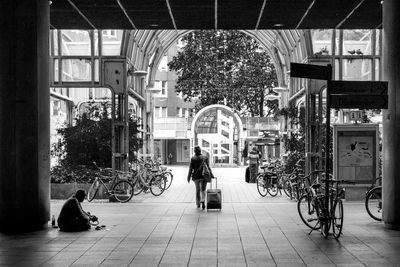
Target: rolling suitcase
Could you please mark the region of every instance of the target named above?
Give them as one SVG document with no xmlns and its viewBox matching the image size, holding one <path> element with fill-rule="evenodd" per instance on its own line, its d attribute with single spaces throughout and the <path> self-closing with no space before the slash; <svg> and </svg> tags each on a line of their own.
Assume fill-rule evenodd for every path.
<svg viewBox="0 0 400 267">
<path fill-rule="evenodd" d="M 216 177 L 212 178 L 215 179 L 216 183 L 216 188 L 214 189 L 212 189 L 212 180 L 211 178 L 210 189 L 207 189 L 206 193 L 207 195 L 207 210 L 212 209 L 217 209 L 221 210 L 222 208 L 222 194 L 221 189 L 218 189 L 217 186 L 217 179 Z"/>
</svg>

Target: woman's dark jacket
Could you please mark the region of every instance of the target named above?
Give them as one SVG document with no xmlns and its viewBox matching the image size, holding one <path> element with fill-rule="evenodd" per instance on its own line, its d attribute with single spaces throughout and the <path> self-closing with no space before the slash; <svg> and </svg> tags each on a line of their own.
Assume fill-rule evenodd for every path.
<svg viewBox="0 0 400 267">
<path fill-rule="evenodd" d="M 189 182 L 191 176 L 192 180 L 204 179 L 203 178 L 199 170 L 202 162 L 205 161 L 205 162 L 209 169 L 212 175 L 211 169 L 209 166 L 209 164 L 208 157 L 205 156 L 201 154 L 199 155 L 195 155 L 191 158 L 188 175 L 188 180 Z"/>
</svg>

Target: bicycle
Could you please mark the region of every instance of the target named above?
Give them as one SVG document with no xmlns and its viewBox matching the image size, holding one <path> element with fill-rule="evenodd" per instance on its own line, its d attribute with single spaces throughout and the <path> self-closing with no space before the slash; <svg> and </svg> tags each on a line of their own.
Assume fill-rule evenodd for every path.
<svg viewBox="0 0 400 267">
<path fill-rule="evenodd" d="M 322 173 L 322 170 L 315 170 L 308 175 L 304 177 L 306 182 L 305 192 L 299 199 L 297 205 L 297 209 L 301 219 L 306 226 L 314 230 L 320 229 L 320 225 L 315 223 L 318 219 L 318 215 L 319 211 L 318 211 L 315 203 L 317 197 L 322 196 L 320 191 L 321 185 L 318 181 L 318 177 L 311 182 L 311 178 L 315 174 Z"/>
<path fill-rule="evenodd" d="M 259 172 L 256 179 L 257 187 L 257 189 L 260 195 L 264 197 L 269 193 L 272 196 L 276 196 L 278 192 L 277 181 L 277 174 L 271 171 L 265 169 L 270 169 L 270 167 L 265 166 L 261 166 L 263 167 L 259 167 L 265 172 Z"/>
<path fill-rule="evenodd" d="M 157 170 L 151 168 L 147 163 L 141 162 L 137 162 L 137 164 L 131 167 L 132 174 L 129 178 L 133 186 L 133 195 L 137 195 L 144 191 L 150 190 L 150 191 L 154 196 L 158 196 L 162 194 L 165 190 L 166 186 L 166 182 L 167 180 L 164 174 L 161 173 Z"/>
<path fill-rule="evenodd" d="M 172 183 L 173 179 L 173 175 L 171 169 L 167 169 L 167 166 L 163 165 L 160 164 L 159 161 L 148 160 L 146 166 L 151 169 L 158 170 L 159 174 L 163 174 L 166 181 L 166 186 L 164 190 L 165 190 L 169 189 Z"/>
<path fill-rule="evenodd" d="M 128 202 L 132 198 L 133 194 L 133 187 L 131 183 L 124 179 L 120 179 L 119 175 L 115 175 L 109 188 L 105 182 L 104 182 L 101 175 L 96 177 L 88 191 L 87 196 L 87 200 L 90 202 L 95 198 L 99 190 L 100 186 L 104 186 L 106 190 L 106 194 L 110 196 L 114 196 L 116 200 L 122 203 Z M 94 161 L 93 164 L 97 170 L 101 170 Z"/>
<path fill-rule="evenodd" d="M 376 185 L 378 181 L 382 179 L 381 177 L 377 177 L 368 189 L 366 193 L 365 205 L 367 212 L 371 218 L 378 221 L 382 221 L 382 186 L 378 185 Z"/>
<path fill-rule="evenodd" d="M 325 198 L 325 194 L 318 193 L 312 197 L 311 201 L 314 206 L 317 218 L 316 223 L 311 229 L 310 235 L 312 231 L 320 229 L 322 235 L 326 238 L 329 236 L 329 232 L 332 227 L 332 233 L 335 239 L 337 239 L 341 236 L 343 228 L 344 211 L 342 199 L 345 192 L 345 188 L 339 188 L 339 184 L 355 184 L 355 182 L 344 180 L 337 180 L 329 179 L 329 184 L 335 184 L 335 186 L 329 186 L 328 197 L 328 206 L 326 206 Z M 326 181 L 325 179 L 321 179 L 322 182 Z"/>
<path fill-rule="evenodd" d="M 277 196 L 279 191 L 282 196 L 282 188 L 287 196 L 289 196 L 288 183 L 287 178 L 283 171 L 283 167 L 279 161 L 275 161 L 268 166 L 263 166 L 259 168 L 263 170 L 263 172 L 259 172 L 256 179 L 257 183 L 257 189 L 260 195 L 264 197 L 269 194 L 273 197 Z"/>
<path fill-rule="evenodd" d="M 285 175 L 288 177 L 287 178 L 284 185 L 285 192 L 291 200 L 295 199 L 298 201 L 300 197 L 304 194 L 305 189 L 304 180 L 303 165 L 304 159 L 300 159 L 296 162 L 295 166 L 296 166 L 292 172 L 292 173 Z"/>
</svg>

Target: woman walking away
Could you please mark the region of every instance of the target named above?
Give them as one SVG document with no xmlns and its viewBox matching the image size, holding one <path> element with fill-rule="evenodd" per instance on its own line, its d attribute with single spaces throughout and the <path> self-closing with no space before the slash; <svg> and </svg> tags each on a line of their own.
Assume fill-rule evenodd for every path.
<svg viewBox="0 0 400 267">
<path fill-rule="evenodd" d="M 209 166 L 209 161 L 207 156 L 201 154 L 201 149 L 198 145 L 194 149 L 195 155 L 191 158 L 188 175 L 187 180 L 189 184 L 191 179 L 194 181 L 196 190 L 196 202 L 197 208 L 200 208 L 200 203 L 204 211 L 205 208 L 205 196 L 206 192 L 207 180 L 203 176 L 202 172 L 202 168 L 208 168 L 211 177 L 214 177 L 211 170 Z"/>
</svg>

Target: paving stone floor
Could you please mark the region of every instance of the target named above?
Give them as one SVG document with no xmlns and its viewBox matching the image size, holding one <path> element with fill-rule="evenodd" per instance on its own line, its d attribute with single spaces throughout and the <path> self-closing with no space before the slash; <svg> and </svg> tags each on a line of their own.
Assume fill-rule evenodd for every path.
<svg viewBox="0 0 400 267">
<path fill-rule="evenodd" d="M 155 197 L 150 194 L 141 194 L 127 203 L 110 203 L 106 201 L 84 202 L 83 207 L 100 218 L 100 224 L 106 225 L 106 229 L 98 231 L 94 230 L 78 233 L 65 233 L 53 228 L 31 233 L 11 236 L 0 234 L 0 265 L 7 266 L 206 266 L 400 266 L 400 231 L 387 230 L 382 223 L 376 222 L 369 218 L 361 202 L 346 202 L 344 207 L 345 215 L 345 222 L 343 235 L 339 240 L 323 238 L 318 232 L 311 233 L 301 221 L 296 211 L 296 202 L 289 200 L 286 196 L 268 197 L 263 198 L 258 194 L 255 184 L 244 184 L 244 168 L 215 169 L 214 173 L 220 178 L 218 186 L 223 190 L 223 211 L 204 211 L 195 207 L 194 200 L 194 185 L 186 182 L 187 167 L 173 167 L 175 177 L 172 187 L 159 197 Z M 51 213 L 57 216 L 64 201 L 51 200 Z"/>
</svg>

